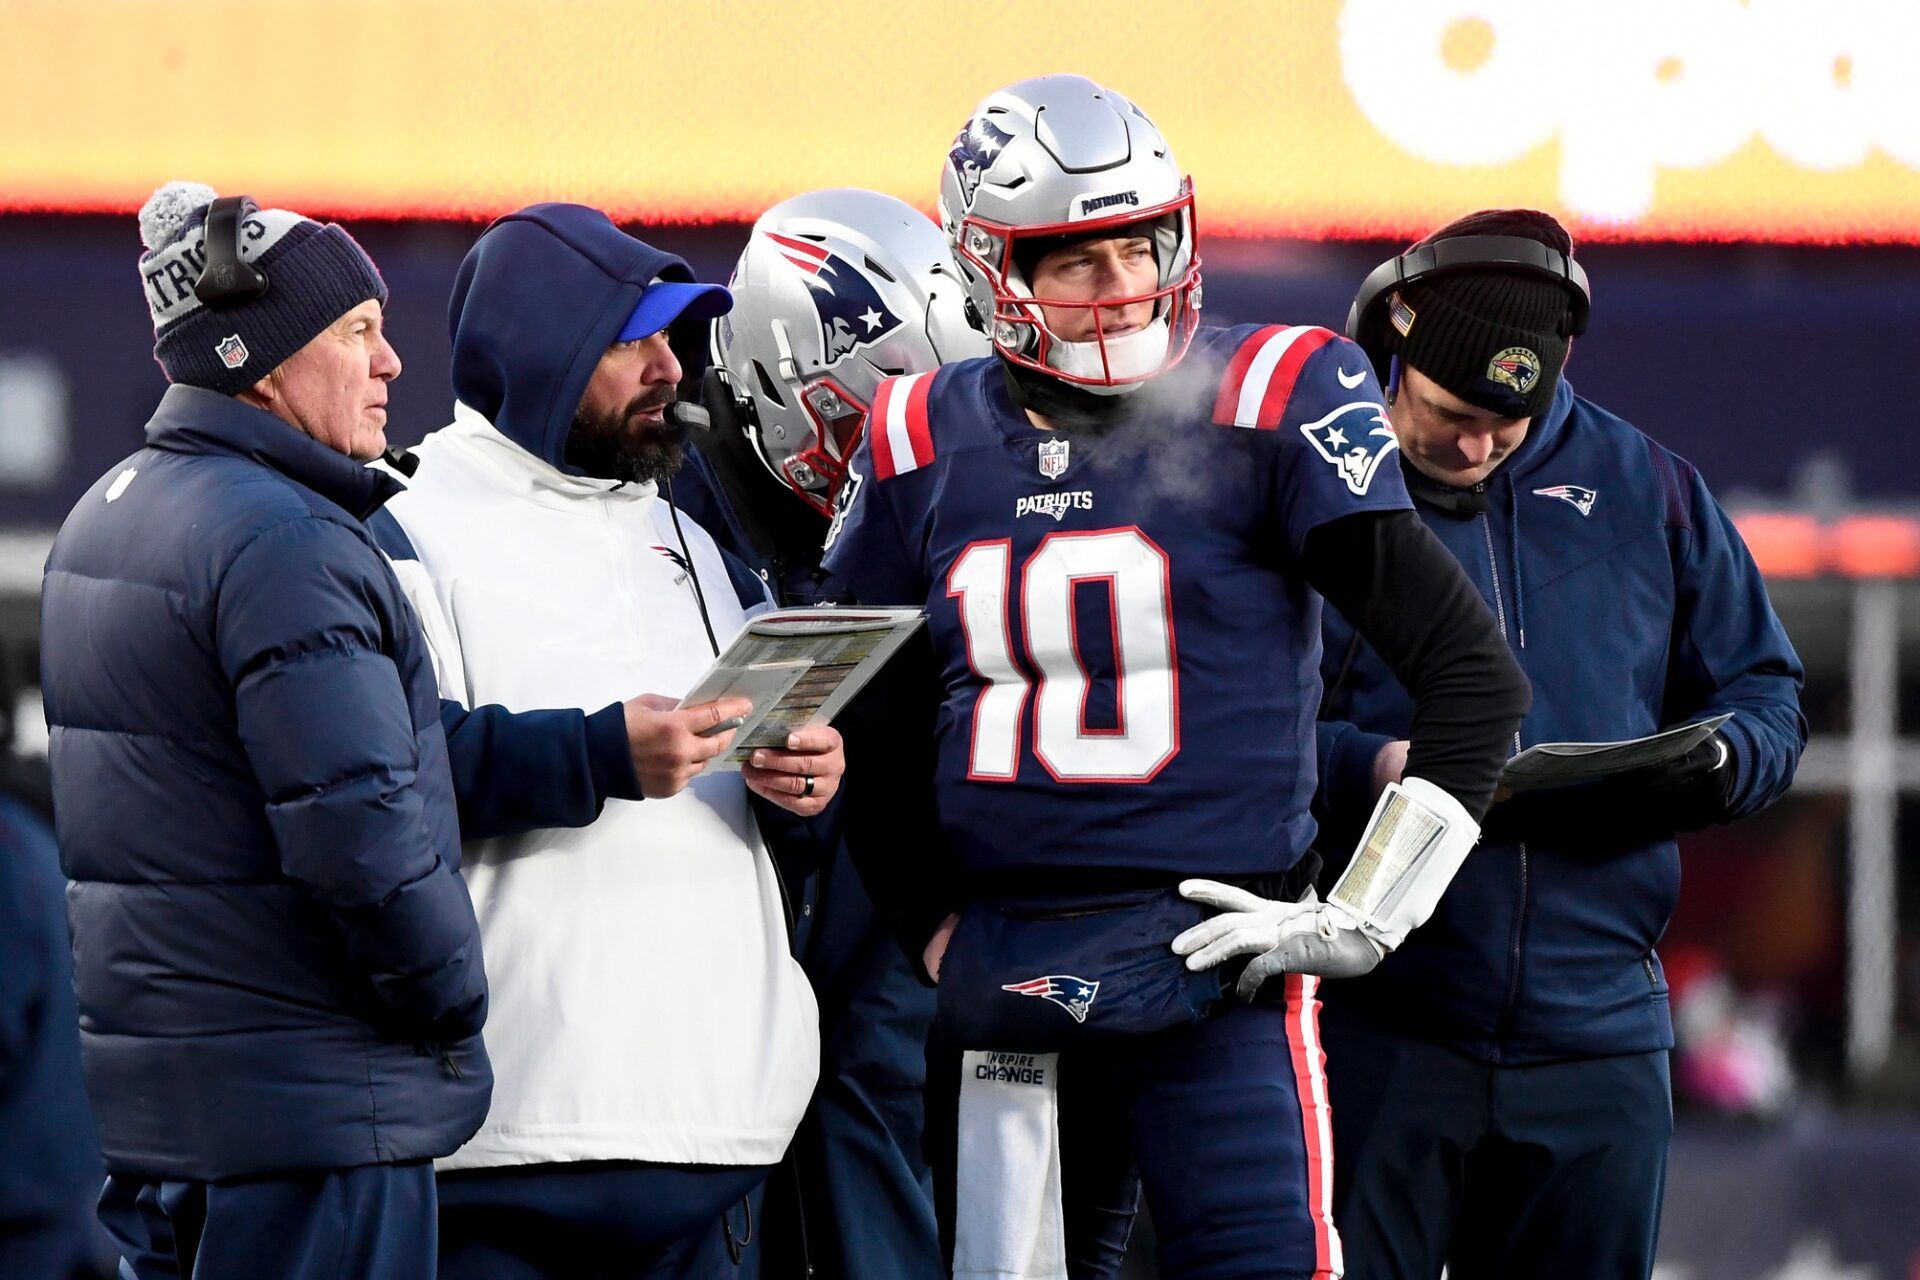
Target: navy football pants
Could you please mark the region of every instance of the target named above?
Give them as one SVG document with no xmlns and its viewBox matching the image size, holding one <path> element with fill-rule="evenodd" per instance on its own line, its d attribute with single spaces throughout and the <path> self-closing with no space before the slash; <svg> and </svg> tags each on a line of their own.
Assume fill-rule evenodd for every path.
<svg viewBox="0 0 1920 1280">
<path fill-rule="evenodd" d="M 1491 1067 L 1433 1043 L 1390 1032 L 1362 1015 L 1330 1004 L 1323 1018 L 1336 1150 L 1335 1215 L 1345 1248 L 1348 1280 L 1436 1280 L 1445 1264 L 1451 1280 L 1510 1280 L 1517 1277 L 1577 1276 L 1584 1280 L 1645 1280 L 1652 1270 L 1672 1124 L 1667 1054 L 1656 1052 L 1527 1067 Z"/>
<path fill-rule="evenodd" d="M 121 1275 L 141 1280 L 318 1280 L 419 1280 L 433 1273 L 436 1231 L 434 1174 L 430 1163 L 423 1161 L 220 1183 L 146 1179 L 116 1174 L 108 1177 L 99 1205 L 100 1218 L 124 1258 Z"/>
<path fill-rule="evenodd" d="M 757 1234 L 741 1201 L 757 1197 L 768 1167 L 683 1166 L 620 1162 L 571 1162 L 446 1173 L 440 1177 L 440 1280 L 632 1280 L 639 1277 L 680 1280 L 744 1280 L 759 1273 Z"/>
<path fill-rule="evenodd" d="M 1329 1222 L 1331 1193 L 1322 1060 L 1317 1042 L 1315 980 L 1287 977 L 1287 1003 L 1226 1004 L 1202 1022 L 1061 1054 L 1058 1087 L 1063 1209 L 1069 1274 L 1076 1280 L 1112 1277 L 1119 1272 L 1138 1199 L 1143 1190 L 1158 1240 L 1157 1267 L 1162 1280 L 1300 1280 L 1334 1274 L 1340 1243 Z M 952 1258 L 960 1047 L 942 1044 L 937 1023 L 929 1054 L 928 1142 L 944 1249 Z"/>
</svg>

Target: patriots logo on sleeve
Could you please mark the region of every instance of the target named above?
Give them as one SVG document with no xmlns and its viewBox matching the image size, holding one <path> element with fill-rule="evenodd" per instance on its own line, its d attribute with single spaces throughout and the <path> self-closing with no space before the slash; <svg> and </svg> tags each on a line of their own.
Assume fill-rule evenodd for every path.
<svg viewBox="0 0 1920 1280">
<path fill-rule="evenodd" d="M 1381 404 L 1363 401 L 1344 404 L 1314 422 L 1303 424 L 1299 429 L 1318 454 L 1337 469 L 1350 492 L 1357 496 L 1364 496 L 1384 459 L 1398 447 L 1397 438 Z"/>
<path fill-rule="evenodd" d="M 1016 994 L 1043 998 L 1066 1010 L 1077 1023 L 1084 1023 L 1101 984 L 1098 980 L 1088 980 L 1071 975 L 1047 975 L 1022 982 L 1003 985 L 1002 990 Z"/>
<path fill-rule="evenodd" d="M 899 328 L 902 322 L 881 297 L 875 284 L 856 266 L 823 245 L 805 239 L 768 232 L 768 238 L 777 244 L 782 256 L 805 274 L 809 295 L 820 323 L 822 347 L 829 365 L 858 347 L 877 343 Z"/>
</svg>

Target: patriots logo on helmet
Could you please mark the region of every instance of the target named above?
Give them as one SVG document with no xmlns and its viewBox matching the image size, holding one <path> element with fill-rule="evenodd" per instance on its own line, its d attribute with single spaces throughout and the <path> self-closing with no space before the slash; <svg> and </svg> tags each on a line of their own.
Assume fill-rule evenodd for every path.
<svg viewBox="0 0 1920 1280">
<path fill-rule="evenodd" d="M 1364 496 L 1383 460 L 1398 447 L 1397 438 L 1382 406 L 1373 402 L 1353 402 L 1341 406 L 1314 422 L 1301 425 L 1300 431 L 1324 460 L 1336 467 L 1349 490 L 1356 496 Z"/>
<path fill-rule="evenodd" d="M 1079 1023 L 1084 1023 L 1101 984 L 1098 980 L 1089 980 L 1070 975 L 1047 975 L 1022 982 L 1003 985 L 1002 990 L 1016 994 L 1043 998 L 1063 1008 Z"/>
<path fill-rule="evenodd" d="M 1597 500 L 1597 491 L 1583 486 L 1567 484 L 1563 484 L 1532 490 L 1533 495 L 1551 497 L 1565 501 L 1576 508 L 1583 517 L 1588 517 Z"/>
<path fill-rule="evenodd" d="M 831 364 L 858 347 L 879 342 L 901 326 L 902 321 L 887 305 L 870 279 L 850 262 L 820 243 L 770 232 L 767 237 L 777 245 L 783 258 L 805 274 L 811 298 L 819 320 L 826 363 Z"/>
<path fill-rule="evenodd" d="M 965 202 L 970 205 L 985 170 L 991 167 L 1001 150 L 1013 139 L 1013 135 L 998 128 L 984 116 L 972 120 L 956 137 L 949 159 L 961 183 Z"/>
</svg>

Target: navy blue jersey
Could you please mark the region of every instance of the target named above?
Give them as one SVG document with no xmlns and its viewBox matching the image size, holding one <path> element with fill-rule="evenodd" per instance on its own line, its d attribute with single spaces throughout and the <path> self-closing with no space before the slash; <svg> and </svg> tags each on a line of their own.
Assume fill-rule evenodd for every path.
<svg viewBox="0 0 1920 1280">
<path fill-rule="evenodd" d="M 925 606 L 941 678 L 936 791 L 941 830 L 966 871 L 1092 867 L 1235 876 L 1272 875 L 1293 866 L 1312 840 L 1320 605 L 1298 570 L 1307 533 L 1345 515 L 1409 508 L 1381 391 L 1362 352 L 1323 328 L 1249 326 L 1201 331 L 1183 363 L 1129 396 L 1127 418 L 1099 431 L 1037 429 L 1011 399 L 997 359 L 977 359 L 883 383 L 842 494 L 825 564 L 864 604 Z"/>
</svg>

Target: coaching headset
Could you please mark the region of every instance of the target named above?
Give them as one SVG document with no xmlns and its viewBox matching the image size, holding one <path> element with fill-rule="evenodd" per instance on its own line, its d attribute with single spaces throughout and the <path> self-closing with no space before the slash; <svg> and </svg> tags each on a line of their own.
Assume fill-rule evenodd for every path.
<svg viewBox="0 0 1920 1280">
<path fill-rule="evenodd" d="M 193 290 L 202 305 L 218 310 L 252 301 L 266 294 L 269 288 L 268 278 L 258 266 L 241 260 L 239 240 L 246 218 L 259 210 L 251 196 L 218 197 L 208 208 L 204 225 L 204 247 L 206 263 Z"/>
<path fill-rule="evenodd" d="M 1390 294 L 1416 283 L 1468 271 L 1500 270 L 1539 277 L 1561 285 L 1569 294 L 1571 308 L 1560 332 L 1567 338 L 1579 337 L 1587 328 L 1591 307 L 1590 287 L 1585 271 L 1572 256 L 1532 238 L 1514 235 L 1467 235 L 1437 240 L 1411 249 L 1377 266 L 1364 280 L 1350 308 L 1344 332 L 1368 355 L 1384 385 L 1389 375 L 1389 356 L 1384 335 Z"/>
<path fill-rule="evenodd" d="M 1586 272 L 1571 255 L 1528 236 L 1483 234 L 1443 238 L 1417 246 L 1377 266 L 1365 278 L 1349 310 L 1345 332 L 1364 351 L 1385 388 L 1393 382 L 1393 357 L 1388 345 L 1389 302 L 1395 293 L 1417 283 L 1433 281 L 1450 275 L 1493 270 L 1536 277 L 1559 285 L 1568 293 L 1569 309 L 1560 326 L 1560 336 L 1570 339 L 1584 334 L 1591 314 L 1591 294 Z M 1457 514 L 1474 514 L 1485 509 L 1485 494 L 1472 490 L 1460 490 L 1428 480 L 1410 468 L 1404 468 L 1409 488 L 1430 503 Z"/>
</svg>

